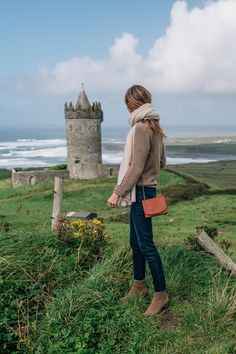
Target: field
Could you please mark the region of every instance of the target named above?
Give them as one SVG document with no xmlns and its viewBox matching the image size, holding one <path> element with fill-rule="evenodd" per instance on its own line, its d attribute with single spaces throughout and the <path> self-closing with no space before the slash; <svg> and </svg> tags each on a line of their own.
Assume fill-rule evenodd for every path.
<svg viewBox="0 0 236 354">
<path fill-rule="evenodd" d="M 206 182 L 210 184 L 212 188 L 219 189 L 223 189 L 230 190 L 228 189 L 236 190 L 236 161 L 221 161 L 217 162 L 213 162 L 205 164 L 205 163 L 192 164 L 172 165 L 167 167 L 170 169 L 181 173 L 193 175 L 197 178 Z"/>
<path fill-rule="evenodd" d="M 161 175 L 161 187 L 168 198 L 169 214 L 160 218 L 153 218 L 154 235 L 163 260 L 171 302 L 170 308 L 155 318 L 145 319 L 143 314 L 152 296 L 152 286 L 149 271 L 146 276 L 150 291 L 148 298 L 144 300 L 138 297 L 130 300 L 126 303 L 120 303 L 119 298 L 128 291 L 132 280 L 131 253 L 128 246 L 129 231 L 128 220 L 128 210 L 120 209 L 109 209 L 105 204 L 115 185 L 115 179 L 101 179 L 89 181 L 65 181 L 62 211 L 80 210 L 97 212 L 99 217 L 103 218 L 106 232 L 111 236 L 100 262 L 92 261 L 84 267 L 78 263 L 76 246 L 59 239 L 57 233 L 50 232 L 53 191 L 53 183 L 45 183 L 26 188 L 12 189 L 10 180 L 5 174 L 0 181 L 0 223 L 1 227 L 0 284 L 1 288 L 0 303 L 0 353 L 98 353 L 102 354 L 115 353 L 236 353 L 236 294 L 235 279 L 230 278 L 228 273 L 222 270 L 212 256 L 193 250 L 185 240 L 196 234 L 196 227 L 216 228 L 218 232 L 216 242 L 226 248 L 231 258 L 236 262 L 236 222 L 235 218 L 236 202 L 236 164 L 232 161 L 211 164 L 194 164 L 178 166 L 169 166 Z"/>
</svg>

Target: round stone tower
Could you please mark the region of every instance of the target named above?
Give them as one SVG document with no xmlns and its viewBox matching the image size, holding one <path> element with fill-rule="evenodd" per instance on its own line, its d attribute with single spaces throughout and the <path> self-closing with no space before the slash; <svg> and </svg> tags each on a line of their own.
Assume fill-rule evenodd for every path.
<svg viewBox="0 0 236 354">
<path fill-rule="evenodd" d="M 69 104 L 65 103 L 65 119 L 66 125 L 67 147 L 67 162 L 70 178 L 80 179 L 90 179 L 99 177 L 99 169 L 98 167 L 102 162 L 101 133 L 101 124 L 103 120 L 103 114 L 100 102 L 95 102 L 91 105 L 82 86 L 81 91 L 75 106 L 70 102 Z"/>
</svg>

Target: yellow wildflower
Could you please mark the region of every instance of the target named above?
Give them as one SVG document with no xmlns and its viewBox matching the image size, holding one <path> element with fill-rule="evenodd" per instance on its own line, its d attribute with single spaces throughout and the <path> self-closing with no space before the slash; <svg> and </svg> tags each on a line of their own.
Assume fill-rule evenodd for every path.
<svg viewBox="0 0 236 354">
<path fill-rule="evenodd" d="M 92 223 L 99 226 L 100 225 L 102 225 L 102 222 L 99 220 L 96 219 L 92 221 Z"/>
<path fill-rule="evenodd" d="M 106 240 L 106 241 L 110 239 L 110 235 L 108 234 L 104 234 L 104 240 Z"/>
<path fill-rule="evenodd" d="M 80 238 L 80 233 L 78 232 L 74 232 L 73 236 L 74 234 L 74 238 Z"/>
</svg>

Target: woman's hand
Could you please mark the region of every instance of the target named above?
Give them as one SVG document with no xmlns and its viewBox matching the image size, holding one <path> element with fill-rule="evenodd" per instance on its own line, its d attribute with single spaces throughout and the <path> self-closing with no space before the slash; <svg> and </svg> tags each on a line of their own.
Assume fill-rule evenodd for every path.
<svg viewBox="0 0 236 354">
<path fill-rule="evenodd" d="M 111 207 L 111 208 L 116 207 L 119 199 L 119 195 L 115 193 L 112 193 L 111 197 L 107 200 L 107 205 Z"/>
</svg>

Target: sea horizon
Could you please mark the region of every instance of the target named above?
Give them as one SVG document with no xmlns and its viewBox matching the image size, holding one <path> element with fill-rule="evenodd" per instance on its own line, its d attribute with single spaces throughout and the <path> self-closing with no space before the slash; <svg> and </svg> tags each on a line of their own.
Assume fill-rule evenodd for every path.
<svg viewBox="0 0 236 354">
<path fill-rule="evenodd" d="M 51 125 L 28 125 L 0 126 L 0 142 L 5 141 L 9 138 L 13 139 L 17 137 L 19 140 L 24 134 L 26 138 L 37 138 L 35 139 L 44 138 L 65 138 L 66 133 L 64 125 Z M 179 125 L 175 125 L 171 126 L 162 124 L 163 129 L 169 138 L 194 137 L 228 136 L 236 136 L 236 125 Z M 105 136 L 113 134 L 113 136 L 122 135 L 124 139 L 130 127 L 127 122 L 127 125 L 121 125 L 123 126 L 115 125 L 102 125 L 102 136 Z"/>
</svg>

